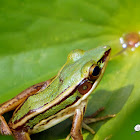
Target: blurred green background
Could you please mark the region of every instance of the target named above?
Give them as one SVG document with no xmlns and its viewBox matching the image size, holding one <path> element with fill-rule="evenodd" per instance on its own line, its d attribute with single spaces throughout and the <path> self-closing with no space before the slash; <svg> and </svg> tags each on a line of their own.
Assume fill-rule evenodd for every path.
<svg viewBox="0 0 140 140">
<path fill-rule="evenodd" d="M 56 0 L 6 0 L 0 0 L 0 104 L 12 98 L 26 88 L 34 84 L 48 79 L 57 74 L 58 71 L 65 62 L 69 52 L 74 49 L 82 49 L 86 50 L 103 45 L 110 45 L 112 49 L 112 54 L 105 74 L 101 82 L 95 91 L 90 97 L 86 115 L 89 115 L 95 112 L 100 107 L 105 106 L 105 110 L 99 115 L 102 116 L 115 113 L 117 114 L 115 118 L 90 125 L 96 132 L 94 136 L 84 129 L 83 134 L 85 140 L 101 140 L 105 139 L 120 140 L 135 140 L 140 139 L 140 131 L 134 134 L 130 134 L 134 131 L 134 126 L 140 123 L 140 76 L 140 63 L 139 61 L 140 51 L 139 47 L 132 51 L 129 48 L 121 54 L 115 57 L 111 57 L 123 49 L 119 40 L 123 34 L 131 32 L 140 32 L 140 0 Z M 70 133 L 71 123 L 70 119 L 65 121 L 43 132 L 30 136 L 34 140 L 38 139 L 43 140 L 47 139 L 52 140 L 64 139 Z M 11 136 L 0 136 L 0 140 L 13 140 Z"/>
</svg>

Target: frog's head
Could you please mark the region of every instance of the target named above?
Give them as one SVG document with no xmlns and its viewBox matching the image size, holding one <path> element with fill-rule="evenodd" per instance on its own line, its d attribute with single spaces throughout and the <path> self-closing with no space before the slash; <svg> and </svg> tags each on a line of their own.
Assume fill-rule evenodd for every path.
<svg viewBox="0 0 140 140">
<path fill-rule="evenodd" d="M 61 87 L 62 89 L 66 89 L 68 87 L 73 87 L 73 90 L 75 90 L 80 93 L 80 94 L 85 96 L 85 98 L 95 89 L 102 77 L 105 71 L 109 57 L 111 49 L 109 46 L 105 46 L 103 47 L 98 47 L 91 50 L 85 51 L 78 49 L 71 52 L 68 56 L 67 62 L 66 63 L 62 68 L 59 73 L 58 76 L 63 82 L 62 86 Z"/>
<path fill-rule="evenodd" d="M 109 58 L 111 50 L 112 49 L 108 46 L 103 46 L 105 47 L 100 47 L 90 51 L 84 53 L 91 58 L 89 60 L 89 61 L 85 63 L 85 64 L 82 68 L 82 70 L 83 80 L 79 83 L 78 88 L 77 88 L 80 94 L 85 95 L 85 98 L 91 94 L 89 93 L 93 93 L 91 92 L 96 88 L 100 81 L 105 71 Z M 96 51 L 96 55 L 95 53 Z"/>
</svg>

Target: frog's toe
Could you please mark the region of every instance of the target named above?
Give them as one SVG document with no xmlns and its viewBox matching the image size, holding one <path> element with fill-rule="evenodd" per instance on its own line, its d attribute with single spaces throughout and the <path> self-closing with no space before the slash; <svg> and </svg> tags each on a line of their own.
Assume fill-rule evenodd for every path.
<svg viewBox="0 0 140 140">
<path fill-rule="evenodd" d="M 7 123 L 4 118 L 4 117 L 0 115 L 0 133 L 3 135 L 11 135 L 12 133 L 8 125 L 7 124 Z"/>
<path fill-rule="evenodd" d="M 113 114 L 104 116 L 95 118 L 98 114 L 104 110 L 104 107 L 101 108 L 96 111 L 96 112 L 89 116 L 83 118 L 82 127 L 87 130 L 91 132 L 93 134 L 95 134 L 95 131 L 86 124 L 88 124 L 93 123 L 99 121 L 105 120 L 109 118 L 115 117 L 117 115 Z"/>
<path fill-rule="evenodd" d="M 69 140 L 71 136 L 70 134 L 68 135 L 67 136 L 65 140 Z"/>
<path fill-rule="evenodd" d="M 93 134 L 94 136 L 95 132 L 93 129 L 83 122 L 82 123 L 82 128 L 86 129 L 87 130 Z"/>
<path fill-rule="evenodd" d="M 85 117 L 84 116 L 83 122 L 86 124 L 94 123 L 95 122 L 105 120 L 109 118 L 112 118 L 116 116 L 115 114 L 108 115 L 100 117 L 95 118 L 99 113 L 100 115 L 100 112 L 104 111 L 104 109 L 106 108 L 103 107 L 99 108 L 96 112 L 89 116 Z"/>
<path fill-rule="evenodd" d="M 83 121 L 86 125 L 87 124 L 93 123 L 99 121 L 105 120 L 109 118 L 112 118 L 116 116 L 115 114 L 110 114 L 112 115 L 107 115 L 102 117 L 94 118 L 84 118 Z"/>
</svg>

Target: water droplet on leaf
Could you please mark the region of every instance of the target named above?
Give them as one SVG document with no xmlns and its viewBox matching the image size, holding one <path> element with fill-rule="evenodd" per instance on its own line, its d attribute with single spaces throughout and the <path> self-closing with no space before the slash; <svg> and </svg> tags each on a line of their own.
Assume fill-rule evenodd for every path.
<svg viewBox="0 0 140 140">
<path fill-rule="evenodd" d="M 130 33 L 124 34 L 123 37 L 120 38 L 120 43 L 121 43 L 123 48 L 127 48 L 127 47 L 131 48 L 132 52 L 133 51 L 135 50 L 133 49 L 139 46 L 140 46 L 140 33 L 132 32 Z"/>
</svg>

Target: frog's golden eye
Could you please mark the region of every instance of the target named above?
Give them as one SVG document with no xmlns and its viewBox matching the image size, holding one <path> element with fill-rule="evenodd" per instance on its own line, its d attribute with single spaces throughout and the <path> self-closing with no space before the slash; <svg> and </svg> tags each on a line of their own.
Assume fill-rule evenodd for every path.
<svg viewBox="0 0 140 140">
<path fill-rule="evenodd" d="M 89 71 L 89 75 L 91 79 L 97 79 L 99 75 L 101 70 L 99 66 L 97 65 L 92 65 Z"/>
</svg>

